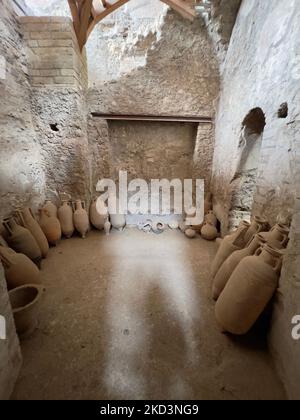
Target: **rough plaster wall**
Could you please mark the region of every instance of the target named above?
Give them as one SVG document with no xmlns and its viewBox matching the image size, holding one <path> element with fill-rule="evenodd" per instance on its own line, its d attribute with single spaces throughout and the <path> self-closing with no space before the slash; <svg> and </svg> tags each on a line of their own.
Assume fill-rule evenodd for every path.
<svg viewBox="0 0 300 420">
<path fill-rule="evenodd" d="M 216 124 L 216 143 L 214 156 L 213 185 L 215 196 L 215 207 L 222 222 L 224 233 L 228 225 L 228 213 L 231 197 L 230 185 L 238 165 L 238 151 L 242 122 L 251 109 L 260 107 L 266 115 L 266 125 L 263 136 L 254 211 L 267 217 L 271 223 L 275 222 L 279 210 L 288 211 L 293 208 L 295 193 L 294 176 L 292 163 L 296 148 L 295 140 L 299 129 L 299 79 L 296 72 L 297 67 L 296 52 L 299 47 L 299 3 L 291 0 L 284 5 L 274 0 L 272 4 L 256 0 L 251 10 L 247 1 L 242 4 L 227 57 L 222 90 Z M 279 106 L 287 101 L 289 105 L 289 116 L 285 119 L 278 119 L 277 114 Z"/>
<path fill-rule="evenodd" d="M 221 66 L 223 65 L 227 51 L 233 29 L 238 11 L 242 0 L 210 0 L 211 6 L 210 13 L 204 16 L 208 31 L 211 38 L 216 51 L 217 56 Z"/>
<path fill-rule="evenodd" d="M 18 376 L 22 361 L 20 347 L 16 332 L 11 308 L 2 264 L 0 262 L 0 315 L 5 317 L 6 323 L 6 339 L 4 340 L 0 339 L 0 400 L 4 400 L 9 399 Z"/>
<path fill-rule="evenodd" d="M 33 119 L 37 136 L 41 145 L 44 158 L 44 169 L 46 177 L 47 195 L 52 199 L 53 193 L 64 192 L 70 194 L 74 199 L 78 198 L 87 199 L 89 194 L 89 154 L 87 137 L 86 116 L 86 109 L 84 93 L 76 88 L 33 88 L 32 105 Z M 52 130 L 50 125 L 55 125 L 57 131 Z"/>
<path fill-rule="evenodd" d="M 2 73 L 0 79 L 0 95 L 1 99 L 0 116 L 0 128 L 1 132 L 0 141 L 1 154 L 0 173 L 0 195 L 1 199 L 0 218 L 8 215 L 14 208 L 24 204 L 29 204 L 36 207 L 43 198 L 43 194 L 45 187 L 45 179 L 43 169 L 43 160 L 40 147 L 33 127 L 30 103 L 31 90 L 29 85 L 27 64 L 21 32 L 10 2 L 0 0 L 1 9 L 0 24 L 0 52 Z"/>
<path fill-rule="evenodd" d="M 130 0 L 130 2 L 113 13 L 100 22 L 92 33 L 87 44 L 87 52 L 89 64 L 89 80 L 90 86 L 98 86 L 106 81 L 117 80 L 123 75 L 146 65 L 148 50 L 153 47 L 160 37 L 160 28 L 163 22 L 164 16 L 168 8 L 165 4 L 157 0 Z M 95 48 L 97 52 L 95 55 Z"/>
<path fill-rule="evenodd" d="M 214 115 L 214 102 L 219 92 L 219 80 L 218 67 L 212 44 L 208 36 L 204 23 L 199 19 L 192 24 L 171 10 L 166 16 L 162 26 L 160 39 L 148 51 L 147 65 L 129 73 L 115 81 L 97 85 L 97 88 L 90 89 L 88 100 L 91 111 L 111 113 L 134 113 L 164 115 L 162 114 L 183 115 L 201 115 L 210 117 Z M 89 73 L 93 73 L 93 68 L 89 65 Z"/>
<path fill-rule="evenodd" d="M 238 163 L 238 146 L 242 122 L 251 109 L 259 107 L 264 111 L 266 118 L 266 125 L 263 135 L 256 192 L 253 213 L 267 217 L 270 223 L 274 223 L 278 214 L 285 215 L 294 211 L 297 185 L 299 186 L 300 85 L 299 60 L 300 42 L 300 3 L 296 0 L 290 0 L 284 3 L 276 0 L 269 2 L 261 0 L 243 1 L 233 33 L 225 65 L 224 77 L 216 125 L 216 142 L 214 158 L 213 175 L 214 208 L 222 224 L 223 233 L 227 231 L 231 194 L 230 183 L 236 171 Z M 299 302 L 299 209 L 295 215 L 290 235 L 292 239 L 280 283 L 281 294 L 276 295 L 279 302 L 276 310 L 270 342 L 274 352 L 275 360 L 281 368 L 282 376 L 290 396 L 300 396 L 299 391 L 300 374 L 298 369 L 300 354 L 299 342 L 291 340 L 291 313 L 300 311 Z M 279 106 L 288 101 L 290 115 L 285 119 L 279 119 L 277 113 Z"/>
<path fill-rule="evenodd" d="M 20 20 L 25 40 L 29 69 L 30 81 L 32 86 L 31 95 L 31 110 L 36 136 L 41 146 L 43 158 L 43 167 L 47 187 L 46 194 L 49 198 L 56 199 L 58 192 L 66 192 L 73 198 L 87 199 L 89 195 L 89 153 L 88 149 L 85 92 L 87 85 L 87 70 L 85 53 L 80 54 L 71 19 L 64 17 L 22 17 Z"/>
<path fill-rule="evenodd" d="M 124 114 L 184 115 L 200 115 L 214 117 L 215 103 L 219 90 L 219 78 L 217 62 L 211 41 L 208 36 L 204 23 L 200 18 L 193 25 L 170 10 L 165 17 L 159 31 L 159 35 L 150 33 L 143 40 L 140 36 L 138 43 L 143 46 L 143 53 L 146 58 L 146 64 L 142 67 L 135 69 L 129 69 L 127 73 L 114 80 L 109 80 L 104 83 L 94 81 L 94 87 L 89 89 L 88 96 L 88 102 L 91 112 L 98 112 Z M 197 148 L 191 156 L 194 160 L 195 170 L 194 174 L 203 175 L 208 184 L 211 173 L 212 152 L 214 140 L 214 135 L 210 125 L 198 131 Z M 95 118 L 91 118 L 89 122 L 89 143 L 96 145 L 95 134 L 99 140 L 99 121 Z M 104 149 L 98 148 L 98 153 L 108 156 L 109 146 L 109 134 L 102 141 Z M 89 74 L 91 79 L 96 71 L 95 63 L 98 54 L 94 54 L 94 61 L 89 66 Z M 154 139 L 157 134 L 150 125 L 145 125 L 149 131 L 148 136 Z M 93 179 L 98 178 L 99 172 L 93 164 Z M 166 124 L 170 131 L 169 136 L 175 133 L 173 124 Z M 136 153 L 136 160 L 131 166 L 139 166 L 139 153 Z M 160 166 L 159 154 L 156 154 L 157 166 Z M 116 164 L 115 160 L 110 160 L 111 169 Z M 117 22 L 115 30 L 121 23 Z M 154 165 L 149 163 L 149 169 Z M 171 159 L 168 166 L 171 167 Z M 171 178 L 170 172 L 167 178 Z"/>
<path fill-rule="evenodd" d="M 214 143 L 212 139 L 214 139 L 214 126 L 211 124 L 199 124 L 198 126 L 195 145 L 194 152 L 192 160 L 193 164 L 193 179 L 204 179 L 206 191 L 210 189 L 211 178 L 212 172 L 212 167 L 214 148 Z"/>
<path fill-rule="evenodd" d="M 192 124 L 156 122 L 111 121 L 109 124 L 109 132 L 110 144 L 114 161 L 113 176 L 117 178 L 119 170 L 127 170 L 129 179 L 140 178 L 144 179 L 148 181 L 155 178 L 164 179 L 162 178 L 172 179 L 176 178 L 183 179 L 192 177 L 191 167 L 196 134 L 196 125 Z"/>
</svg>

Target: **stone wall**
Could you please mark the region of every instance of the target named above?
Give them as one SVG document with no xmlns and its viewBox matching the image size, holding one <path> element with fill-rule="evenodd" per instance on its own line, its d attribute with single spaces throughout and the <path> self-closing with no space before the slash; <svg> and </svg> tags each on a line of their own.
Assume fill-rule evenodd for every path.
<svg viewBox="0 0 300 420">
<path fill-rule="evenodd" d="M 1 154 L 0 161 L 0 195 L 1 199 L 0 218 L 7 216 L 14 208 L 24 204 L 38 205 L 43 197 L 45 186 L 45 179 L 42 167 L 43 163 L 43 158 L 33 125 L 30 100 L 31 92 L 28 76 L 27 60 L 24 51 L 25 47 L 17 21 L 10 2 L 1 0 L 0 33 L 1 40 L 0 47 L 0 95 L 1 99 L 0 116 L 0 128 L 1 132 L 0 141 Z"/>
<path fill-rule="evenodd" d="M 88 102 L 92 112 L 132 114 L 177 115 L 186 116 L 197 115 L 213 117 L 215 110 L 215 104 L 219 91 L 219 80 L 218 65 L 212 43 L 207 33 L 206 27 L 200 18 L 192 24 L 173 11 L 169 11 L 165 17 L 161 26 L 159 39 L 148 46 L 146 65 L 132 71 L 115 80 L 96 85 L 89 89 Z M 94 71 L 89 65 L 89 72 Z"/>
<path fill-rule="evenodd" d="M 278 303 L 272 328 L 271 342 L 277 364 L 281 366 L 282 377 L 290 396 L 299 396 L 299 371 L 300 345 L 291 338 L 291 315 L 299 314 L 299 276 L 296 271 L 299 266 L 299 210 L 295 211 L 297 200 L 299 181 L 300 87 L 299 59 L 300 43 L 300 3 L 295 0 L 290 0 L 284 3 L 259 0 L 247 1 L 242 2 L 231 40 L 225 64 L 219 107 L 216 122 L 216 139 L 213 169 L 213 178 L 214 208 L 222 224 L 222 230 L 225 234 L 232 221 L 229 217 L 232 198 L 232 185 L 239 163 L 242 126 L 244 120 L 252 109 L 260 108 L 265 116 L 266 124 L 263 131 L 256 187 L 252 212 L 266 217 L 272 225 L 279 214 L 282 219 L 294 214 L 289 251 L 285 261 L 278 296 Z M 285 101 L 288 105 L 288 115 L 277 111 Z"/>
<path fill-rule="evenodd" d="M 136 44 L 128 44 L 127 56 L 131 55 L 134 61 L 136 51 L 145 58 L 143 65 L 136 68 L 128 68 L 126 72 L 113 79 L 109 77 L 102 82 L 93 76 L 97 67 L 95 54 L 92 62 L 89 66 L 89 73 L 94 83 L 90 86 L 87 100 L 90 112 L 111 113 L 122 114 L 196 116 L 214 117 L 215 105 L 219 90 L 219 77 L 217 61 L 212 43 L 208 35 L 204 23 L 200 18 L 192 24 L 172 11 L 168 11 L 163 17 L 155 32 L 147 32 L 145 36 L 140 35 L 136 40 Z M 154 167 L 159 168 L 166 166 L 171 168 L 174 156 L 178 156 L 178 150 L 184 143 L 185 134 L 179 141 L 181 130 L 176 135 L 176 128 L 181 126 L 176 124 L 128 124 L 126 127 L 131 130 L 131 138 L 136 139 L 143 137 L 152 139 L 151 143 L 159 144 L 155 138 L 161 138 L 162 130 L 169 129 L 165 133 L 165 138 L 169 139 L 174 136 L 173 145 L 174 149 L 167 164 L 164 153 L 155 153 L 154 162 L 148 161 L 146 154 L 142 157 L 141 153 L 142 148 L 135 154 L 131 154 L 131 164 L 124 163 L 124 169 L 128 166 L 132 168 L 140 166 L 140 158 L 144 159 L 144 170 L 139 172 L 146 176 Z M 198 175 L 205 178 L 208 187 L 210 183 L 214 135 L 211 124 L 200 125 L 196 143 L 194 137 L 194 150 L 189 152 L 193 165 L 189 164 L 189 177 Z M 95 134 L 99 142 L 99 133 L 103 133 L 96 118 L 91 118 L 89 125 L 89 143 L 96 145 Z M 97 152 L 104 156 L 108 156 L 110 148 L 110 130 L 104 129 L 103 148 L 97 146 Z M 110 168 L 119 167 L 120 163 L 117 156 L 110 164 Z M 137 128 L 144 125 L 146 131 L 143 135 L 138 130 L 134 134 L 133 127 Z M 95 174 L 95 165 L 91 176 L 95 180 L 99 175 L 99 171 Z M 172 172 L 164 173 L 168 179 L 172 179 Z M 113 137 L 116 136 L 116 127 L 123 126 L 116 123 Z M 120 22 L 116 21 L 114 31 L 118 29 Z M 97 47 L 91 38 L 91 43 L 97 51 Z M 116 59 L 121 59 L 123 55 L 119 55 Z M 157 176 L 162 172 L 157 169 Z M 120 132 L 117 136 L 123 136 Z"/>
<path fill-rule="evenodd" d="M 31 95 L 31 106 L 32 118 L 37 138 L 42 149 L 43 161 L 43 170 L 45 174 L 46 194 L 49 198 L 55 199 L 60 192 L 65 192 L 75 199 L 80 198 L 85 199 L 89 198 L 89 167 L 86 113 L 85 90 L 87 86 L 87 67 L 85 50 L 82 55 L 79 50 L 71 19 L 67 17 L 20 17 L 20 21 L 27 48 L 26 48 L 29 69 L 30 81 L 32 86 Z"/>
<path fill-rule="evenodd" d="M 113 177 L 117 177 L 120 170 L 127 170 L 129 179 L 140 178 L 149 181 L 156 178 L 161 179 L 165 178 L 170 179 L 178 178 L 182 180 L 188 178 L 192 178 L 192 161 L 197 129 L 197 124 L 190 124 L 166 122 L 122 121 L 112 121 L 108 123 L 109 131 L 110 144 L 112 156 L 114 156 Z"/>
</svg>

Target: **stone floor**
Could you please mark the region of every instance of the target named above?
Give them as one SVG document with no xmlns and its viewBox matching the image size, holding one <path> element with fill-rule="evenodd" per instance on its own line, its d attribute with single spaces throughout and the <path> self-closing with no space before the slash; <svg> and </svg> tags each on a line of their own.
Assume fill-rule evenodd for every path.
<svg viewBox="0 0 300 420">
<path fill-rule="evenodd" d="M 123 232 L 114 232 L 108 237 L 99 232 L 91 232 L 87 239 L 74 238 L 70 240 L 63 240 L 58 247 L 50 249 L 49 257 L 43 262 L 43 276 L 46 289 L 43 299 L 39 327 L 31 338 L 22 342 L 24 364 L 12 398 L 17 399 L 285 399 L 285 393 L 277 377 L 263 339 L 256 331 L 244 338 L 233 338 L 219 332 L 214 319 L 214 304 L 210 296 L 209 268 L 217 246 L 200 238 L 189 240 L 178 231 L 169 231 L 157 236 L 130 229 Z"/>
</svg>

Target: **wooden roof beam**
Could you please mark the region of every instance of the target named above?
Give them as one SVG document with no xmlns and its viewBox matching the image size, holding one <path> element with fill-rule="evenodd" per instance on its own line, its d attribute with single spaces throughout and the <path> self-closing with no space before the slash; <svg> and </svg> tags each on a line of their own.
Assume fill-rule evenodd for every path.
<svg viewBox="0 0 300 420">
<path fill-rule="evenodd" d="M 195 8 L 188 2 L 183 1 L 185 0 L 160 0 L 179 13 L 182 17 L 189 19 L 191 21 L 193 21 L 197 15 Z"/>
</svg>

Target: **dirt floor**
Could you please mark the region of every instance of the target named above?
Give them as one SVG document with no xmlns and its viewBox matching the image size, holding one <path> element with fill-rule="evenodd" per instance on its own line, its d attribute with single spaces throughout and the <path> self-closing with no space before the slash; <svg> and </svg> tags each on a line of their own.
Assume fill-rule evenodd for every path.
<svg viewBox="0 0 300 420">
<path fill-rule="evenodd" d="M 78 238 L 62 241 L 56 248 L 52 248 L 48 257 L 43 263 L 43 277 L 46 288 L 42 303 L 39 327 L 31 338 L 22 342 L 24 364 L 12 399 L 285 399 L 284 389 L 277 377 L 264 340 L 257 331 L 244 338 L 234 338 L 220 333 L 214 319 L 214 303 L 210 297 L 211 282 L 209 278 L 210 264 L 216 251 L 216 245 L 199 238 L 190 240 L 178 231 L 168 231 L 160 235 L 149 234 L 133 229 L 128 229 L 123 232 L 114 231 L 108 238 L 103 233 L 92 231 L 85 240 Z"/>
</svg>

